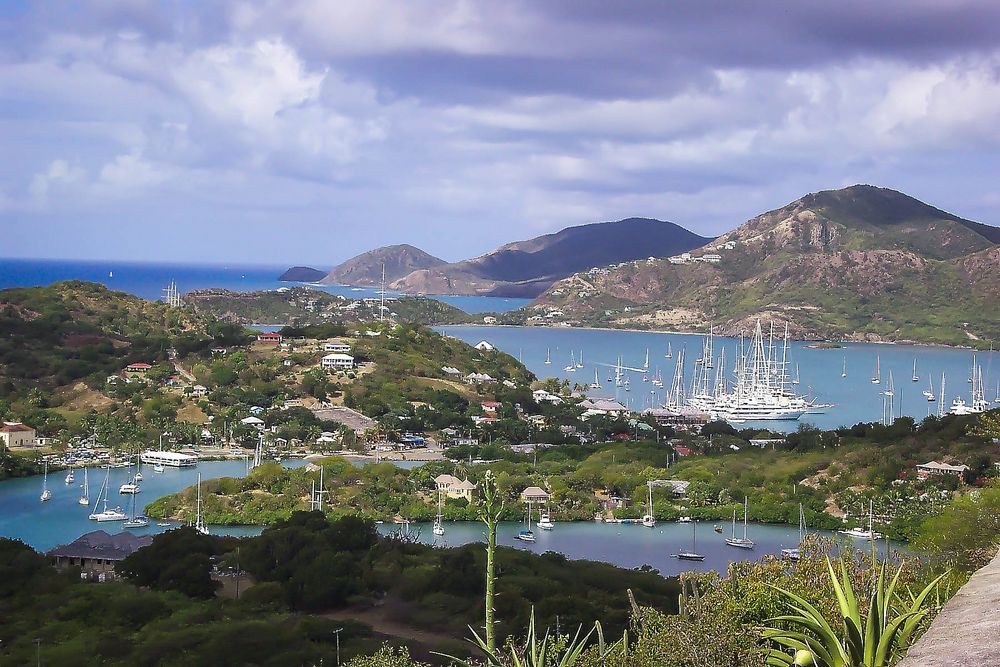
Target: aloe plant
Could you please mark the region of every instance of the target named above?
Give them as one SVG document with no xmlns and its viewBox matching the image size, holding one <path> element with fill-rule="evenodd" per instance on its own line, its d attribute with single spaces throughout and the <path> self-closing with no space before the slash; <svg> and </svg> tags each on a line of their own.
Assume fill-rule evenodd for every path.
<svg viewBox="0 0 1000 667">
<path fill-rule="evenodd" d="M 888 667 L 908 648 L 919 623 L 932 611 L 928 598 L 944 575 L 933 580 L 917 595 L 907 592 L 909 600 L 905 600 L 896 590 L 902 569 L 901 565 L 887 585 L 885 563 L 873 565 L 872 591 L 866 617 L 862 618 L 861 607 L 844 563 L 840 560 L 840 578 L 827 557 L 828 571 L 842 619 L 842 633 L 838 633 L 818 609 L 799 595 L 777 587 L 772 587 L 785 597 L 794 614 L 773 617 L 769 622 L 781 622 L 792 627 L 766 628 L 762 631 L 763 637 L 795 652 L 791 654 L 777 649 L 768 649 L 767 663 L 774 667 Z"/>
<path fill-rule="evenodd" d="M 587 649 L 592 635 L 596 634 L 597 658 L 601 659 L 622 646 L 627 651 L 627 634 L 623 635 L 622 639 L 610 645 L 606 644 L 600 623 L 596 622 L 589 632 L 581 637 L 582 627 L 578 628 L 575 634 L 571 639 L 550 635 L 548 630 L 541 636 L 537 635 L 534 613 L 532 608 L 526 637 L 522 646 L 509 641 L 505 648 L 499 650 L 489 647 L 486 639 L 470 628 L 472 635 L 470 641 L 484 654 L 487 667 L 571 667 L 577 664 Z M 468 661 L 443 654 L 438 654 L 449 658 L 457 665 L 464 667 L 472 667 L 481 663 L 477 661 Z"/>
</svg>

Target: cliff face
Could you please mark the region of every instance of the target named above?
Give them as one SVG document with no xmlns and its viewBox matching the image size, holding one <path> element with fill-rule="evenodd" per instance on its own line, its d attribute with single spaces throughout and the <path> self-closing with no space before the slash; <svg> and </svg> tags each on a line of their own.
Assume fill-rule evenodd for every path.
<svg viewBox="0 0 1000 667">
<path fill-rule="evenodd" d="M 915 340 L 966 344 L 1000 335 L 997 295 L 1000 287 L 1000 248 L 992 240 L 1000 230 L 954 216 L 898 192 L 867 186 L 854 186 L 843 190 L 815 193 L 756 217 L 691 254 L 720 254 L 719 263 L 695 262 L 676 264 L 661 260 L 639 261 L 600 271 L 577 274 L 557 283 L 536 301 L 535 309 L 558 308 L 565 313 L 564 319 L 586 324 L 701 329 L 713 322 L 723 333 L 737 331 L 758 316 L 787 322 L 798 337 L 870 340 Z"/>
</svg>

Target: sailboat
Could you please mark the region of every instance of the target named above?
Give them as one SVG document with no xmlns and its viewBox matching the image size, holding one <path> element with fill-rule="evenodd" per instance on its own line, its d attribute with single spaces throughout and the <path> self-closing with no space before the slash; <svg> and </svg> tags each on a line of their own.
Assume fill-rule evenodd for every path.
<svg viewBox="0 0 1000 667">
<path fill-rule="evenodd" d="M 52 494 L 47 485 L 47 461 L 44 465 L 43 486 L 43 490 L 40 496 L 40 501 L 45 502 L 51 499 Z"/>
<path fill-rule="evenodd" d="M 133 493 L 129 518 L 123 523 L 123 527 L 127 529 L 148 527 L 149 523 L 149 519 L 143 515 L 136 515 L 136 497 Z"/>
<path fill-rule="evenodd" d="M 876 358 L 876 363 L 874 373 L 871 379 L 872 384 L 881 384 L 880 367 L 880 359 L 878 354 Z"/>
<path fill-rule="evenodd" d="M 582 348 L 581 351 L 579 359 L 577 363 L 576 364 L 576 368 L 583 368 L 584 366 L 584 352 Z"/>
<path fill-rule="evenodd" d="M 919 377 L 917 373 L 916 366 L 916 358 L 914 358 L 913 363 L 912 374 L 911 379 L 914 383 L 915 382 L 919 381 Z"/>
<path fill-rule="evenodd" d="M 933 387 L 932 376 L 928 375 L 928 389 L 924 390 L 922 394 L 927 400 L 929 402 L 934 402 L 936 399 Z"/>
<path fill-rule="evenodd" d="M 73 470 L 69 469 L 65 478 L 65 484 L 69 485 L 73 483 L 75 479 Z"/>
<path fill-rule="evenodd" d="M 799 560 L 801 556 L 800 548 L 804 537 L 805 524 L 804 523 L 804 513 L 802 504 L 800 502 L 799 507 L 799 533 L 798 546 L 791 548 L 783 548 L 781 551 L 781 557 L 793 560 Z"/>
<path fill-rule="evenodd" d="M 665 358 L 670 359 L 673 357 L 672 348 L 671 344 L 668 340 L 668 345 L 666 355 L 665 353 Z"/>
<path fill-rule="evenodd" d="M 892 371 L 890 369 L 888 382 L 887 387 L 884 391 L 884 395 L 890 397 L 894 395 L 894 387 Z"/>
<path fill-rule="evenodd" d="M 838 531 L 842 534 L 869 541 L 880 539 L 882 535 L 873 531 L 873 509 L 872 500 L 869 503 L 869 516 L 868 529 L 864 530 L 859 527 Z"/>
<path fill-rule="evenodd" d="M 442 520 L 442 494 L 439 488 L 438 493 L 438 500 L 437 515 L 432 530 L 433 534 L 437 536 L 443 536 L 445 533 Z"/>
<path fill-rule="evenodd" d="M 94 511 L 90 514 L 88 518 L 99 522 L 116 521 L 123 521 L 129 517 L 118 507 L 112 510 L 108 510 L 108 488 L 110 477 L 110 465 L 108 465 L 106 471 L 106 476 L 94 506 Z M 102 501 L 103 497 L 103 507 L 102 511 L 98 512 L 97 507 Z"/>
<path fill-rule="evenodd" d="M 755 545 L 753 541 L 747 537 L 747 510 L 748 502 L 745 496 L 744 509 L 744 516 L 743 537 L 736 537 L 736 511 L 733 512 L 732 536 L 725 539 L 726 544 L 737 548 L 748 549 L 753 549 Z"/>
<path fill-rule="evenodd" d="M 651 528 L 655 526 L 655 518 L 653 510 L 652 493 L 652 484 L 647 482 L 648 490 L 648 504 L 647 513 L 642 518 L 642 525 Z"/>
<path fill-rule="evenodd" d="M 209 531 L 202 518 L 201 511 L 202 502 L 201 499 L 201 472 L 198 475 L 197 497 L 196 506 L 196 519 L 194 527 L 197 532 L 208 536 Z"/>
<path fill-rule="evenodd" d="M 998 381 L 997 386 L 995 393 L 994 403 L 999 404 L 1000 404 L 1000 381 Z"/>
<path fill-rule="evenodd" d="M 596 390 L 601 389 L 601 387 L 598 370 L 595 367 L 595 373 L 594 382 L 590 386 L 590 388 Z"/>
<path fill-rule="evenodd" d="M 551 358 L 550 352 L 550 348 L 547 348 L 545 363 L 547 365 L 552 363 Z"/>
<path fill-rule="evenodd" d="M 564 369 L 565 372 L 575 372 L 576 368 L 575 353 L 571 350 L 571 358 L 570 362 Z"/>
<path fill-rule="evenodd" d="M 847 359 L 845 354 L 843 361 L 842 375 L 841 376 L 842 378 L 846 378 L 847 376 L 846 363 Z"/>
<path fill-rule="evenodd" d="M 137 450 L 136 459 L 136 473 L 134 477 L 134 482 L 140 482 L 143 480 L 143 476 L 141 472 L 141 459 L 138 451 Z"/>
<path fill-rule="evenodd" d="M 84 482 L 82 486 L 83 491 L 81 496 L 78 500 L 79 505 L 89 505 L 89 487 L 88 472 L 87 468 L 84 468 Z"/>
<path fill-rule="evenodd" d="M 704 561 L 705 556 L 696 552 L 696 530 L 697 522 L 692 521 L 692 547 L 690 551 L 677 554 L 677 558 L 682 560 L 697 561 Z"/>
<path fill-rule="evenodd" d="M 140 493 L 141 489 L 135 476 L 132 476 L 131 480 L 122 484 L 119 489 L 119 494 L 135 494 Z M 129 464 L 129 469 L 131 472 L 131 464 Z"/>
<path fill-rule="evenodd" d="M 554 524 L 551 520 L 547 506 L 545 511 L 540 513 L 540 517 L 537 525 L 540 529 L 547 530 L 551 530 L 554 528 Z"/>
<path fill-rule="evenodd" d="M 522 541 L 529 542 L 535 542 L 536 540 L 535 536 L 531 529 L 531 504 L 529 503 L 528 505 L 526 529 L 519 531 L 515 538 Z"/>
</svg>

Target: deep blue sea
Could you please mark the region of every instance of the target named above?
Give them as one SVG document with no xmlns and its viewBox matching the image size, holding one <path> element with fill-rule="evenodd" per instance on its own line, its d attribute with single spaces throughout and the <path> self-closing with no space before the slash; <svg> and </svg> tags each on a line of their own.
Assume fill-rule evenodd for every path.
<svg viewBox="0 0 1000 667">
<path fill-rule="evenodd" d="M 280 282 L 276 279 L 289 267 L 283 266 L 224 264 L 215 265 L 168 263 L 130 262 L 115 260 L 96 260 L 92 261 L 37 259 L 16 259 L 2 258 L 0 262 L 0 288 L 40 286 L 63 280 L 83 280 L 101 283 L 112 289 L 123 291 L 148 299 L 157 299 L 163 297 L 163 290 L 172 279 L 181 293 L 204 288 L 222 288 L 238 291 L 251 291 L 272 289 L 295 284 Z M 463 296 L 431 296 L 470 313 L 508 311 L 525 305 L 531 300 L 495 297 Z M 310 286 L 329 293 L 354 298 L 376 296 L 377 289 L 335 285 L 327 286 Z"/>
</svg>

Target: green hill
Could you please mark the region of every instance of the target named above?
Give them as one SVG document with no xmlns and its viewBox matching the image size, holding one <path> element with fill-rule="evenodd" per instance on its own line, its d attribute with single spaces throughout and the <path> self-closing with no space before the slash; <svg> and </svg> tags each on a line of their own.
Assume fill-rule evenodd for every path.
<svg viewBox="0 0 1000 667">
<path fill-rule="evenodd" d="M 566 320 L 577 323 L 689 330 L 704 329 L 713 321 L 725 333 L 737 332 L 759 316 L 788 322 L 795 335 L 806 338 L 833 338 L 867 340 L 912 340 L 953 344 L 971 344 L 1000 337 L 1000 316 L 995 305 L 1000 268 L 997 260 L 999 229 L 968 221 L 891 190 L 862 185 L 816 193 L 756 217 L 691 254 L 718 254 L 718 263 L 699 262 L 641 261 L 575 276 L 556 284 L 532 306 L 536 309 L 560 308 Z"/>
</svg>

